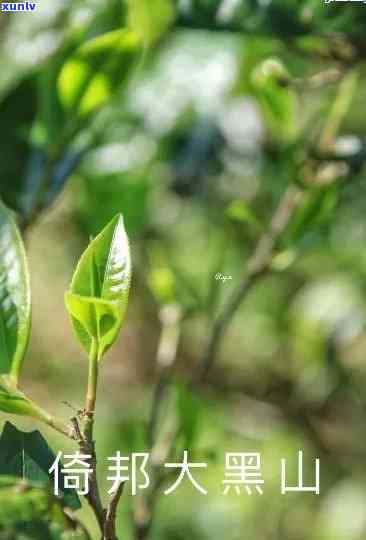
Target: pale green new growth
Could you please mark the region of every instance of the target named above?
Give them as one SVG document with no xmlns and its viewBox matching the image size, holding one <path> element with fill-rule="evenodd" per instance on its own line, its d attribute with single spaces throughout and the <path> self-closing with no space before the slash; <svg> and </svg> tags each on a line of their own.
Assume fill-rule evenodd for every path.
<svg viewBox="0 0 366 540">
<path fill-rule="evenodd" d="M 69 292 L 66 293 L 65 300 L 77 338 L 90 356 L 96 352 L 96 356 L 99 361 L 106 351 L 116 340 L 126 311 L 131 278 L 131 263 L 129 245 L 123 222 L 122 216 L 118 214 L 90 244 L 82 256 L 73 277 Z"/>
</svg>

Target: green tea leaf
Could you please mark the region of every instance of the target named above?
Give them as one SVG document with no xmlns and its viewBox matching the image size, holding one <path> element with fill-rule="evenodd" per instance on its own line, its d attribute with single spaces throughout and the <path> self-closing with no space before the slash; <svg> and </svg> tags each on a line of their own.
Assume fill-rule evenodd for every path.
<svg viewBox="0 0 366 540">
<path fill-rule="evenodd" d="M 102 35 L 82 45 L 71 58 L 66 62 L 61 71 L 58 81 L 58 88 L 61 102 L 66 109 L 77 113 L 84 118 L 106 103 L 114 92 L 127 78 L 140 56 L 141 48 L 140 40 L 134 32 L 127 30 L 116 30 Z"/>
<path fill-rule="evenodd" d="M 122 215 L 117 215 L 90 244 L 82 256 L 79 262 L 71 283 L 70 291 L 66 293 L 65 299 L 76 336 L 90 356 L 95 349 L 99 360 L 114 342 L 117 337 L 126 311 L 131 278 L 131 263 L 128 239 L 125 230 Z"/>
<path fill-rule="evenodd" d="M 53 481 L 50 475 L 49 471 L 56 458 L 54 453 L 49 446 L 47 442 L 39 431 L 25 432 L 18 430 L 12 423 L 7 422 L 1 435 L 0 440 L 0 478 L 5 475 L 20 478 L 24 480 L 37 483 L 37 485 L 47 487 L 52 491 Z M 64 484 L 64 476 L 61 471 L 63 467 L 61 465 L 59 472 L 59 484 L 62 496 L 61 500 L 63 505 L 76 510 L 81 507 L 79 499 L 75 490 L 70 489 L 62 491 Z"/>
<path fill-rule="evenodd" d="M 16 382 L 21 369 L 30 331 L 31 309 L 30 287 L 26 256 L 22 240 L 20 234 L 10 211 L 0 201 L 0 374 L 10 374 Z"/>
</svg>

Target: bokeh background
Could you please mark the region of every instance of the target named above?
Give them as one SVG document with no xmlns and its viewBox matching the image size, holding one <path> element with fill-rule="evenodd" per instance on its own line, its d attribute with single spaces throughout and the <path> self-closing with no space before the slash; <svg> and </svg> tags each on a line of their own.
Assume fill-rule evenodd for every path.
<svg viewBox="0 0 366 540">
<path fill-rule="evenodd" d="M 364 540 L 366 533 L 366 338 L 366 197 L 364 164 L 366 157 L 366 40 L 366 6 L 362 3 L 291 0 L 40 0 L 34 13 L 0 14 L 0 194 L 17 215 L 24 234 L 30 265 L 33 299 L 32 335 L 21 382 L 27 393 L 64 419 L 83 406 L 87 361 L 72 334 L 63 299 L 77 261 L 88 242 L 117 212 L 122 212 L 131 242 L 134 276 L 127 316 L 118 344 L 103 362 L 99 387 L 96 431 L 101 483 L 107 488 L 106 458 L 119 450 L 125 453 L 149 449 L 148 424 L 155 390 L 165 358 L 171 363 L 156 436 L 160 437 L 177 417 L 182 427 L 175 451 L 188 447 L 192 461 L 207 461 L 208 469 L 197 476 L 210 493 L 203 497 L 186 481 L 175 495 L 164 497 L 159 489 L 149 537 L 153 540 L 240 540 Z M 132 67 L 116 59 L 123 81 L 111 89 L 99 107 L 64 138 L 65 125 L 79 114 L 75 108 L 65 112 L 59 73 L 82 44 L 100 35 L 127 26 L 143 39 L 143 51 Z M 277 242 L 266 270 L 252 287 L 230 321 L 207 377 L 192 392 L 187 386 L 199 367 L 213 323 L 244 278 L 249 260 L 290 183 L 304 195 Z M 261 452 L 265 494 L 222 495 L 226 452 Z M 304 450 L 306 481 L 314 483 L 314 458 L 321 460 L 321 494 L 303 493 L 280 494 L 280 459 L 288 459 L 289 478 L 296 482 L 297 451 Z M 126 488 L 118 518 L 120 539 L 138 538 L 133 526 L 138 505 Z M 96 539 L 98 531 L 91 512 L 85 504 L 79 515 Z M 68 442 L 43 428 L 55 451 L 72 449 Z M 31 429 L 35 424 L 13 417 L 19 427 Z M 72 86 L 78 74 L 71 70 L 65 83 Z M 223 283 L 217 273 L 232 277 Z"/>
</svg>

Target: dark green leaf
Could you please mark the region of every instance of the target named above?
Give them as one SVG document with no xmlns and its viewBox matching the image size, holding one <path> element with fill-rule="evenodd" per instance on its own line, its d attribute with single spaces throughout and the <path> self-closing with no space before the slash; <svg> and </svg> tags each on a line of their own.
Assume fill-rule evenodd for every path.
<svg viewBox="0 0 366 540">
<path fill-rule="evenodd" d="M 32 482 L 36 482 L 40 485 L 49 486 L 53 492 L 53 480 L 48 472 L 54 462 L 56 457 L 39 431 L 35 431 L 28 433 L 19 430 L 9 422 L 7 422 L 0 438 L 0 476 L 15 476 Z M 81 507 L 79 499 L 74 490 L 68 489 L 62 495 L 63 504 L 75 510 Z M 61 465 L 59 476 L 59 484 L 61 492 L 64 484 L 64 478 L 61 472 L 62 467 Z"/>
<path fill-rule="evenodd" d="M 10 374 L 16 382 L 19 375 L 28 341 L 30 329 L 31 311 L 30 286 L 26 257 L 22 240 L 11 213 L 0 200 L 0 373 Z"/>
<path fill-rule="evenodd" d="M 7 94 L 0 104 L 0 116 L 1 120 L 0 141 L 0 195 L 6 203 L 15 209 L 20 210 L 25 189 L 24 176 L 29 158 L 30 148 L 29 136 L 36 116 L 37 108 L 37 101 L 34 81 L 31 76 L 21 81 L 13 88 Z"/>
</svg>

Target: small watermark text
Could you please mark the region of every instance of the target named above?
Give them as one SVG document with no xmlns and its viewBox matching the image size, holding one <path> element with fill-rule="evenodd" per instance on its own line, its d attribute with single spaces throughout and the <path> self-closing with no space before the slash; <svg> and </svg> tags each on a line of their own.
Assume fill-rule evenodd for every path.
<svg viewBox="0 0 366 540">
<path fill-rule="evenodd" d="M 215 276 L 215 280 L 220 281 L 223 283 L 226 283 L 224 282 L 228 281 L 232 280 L 232 276 L 227 274 L 220 273 L 216 273 Z"/>
<path fill-rule="evenodd" d="M 1 4 L 1 12 L 9 12 L 13 11 L 22 12 L 32 12 L 36 10 L 37 9 L 37 5 L 36 3 L 26 2 L 19 3 L 11 2 L 6 2 Z"/>
</svg>

